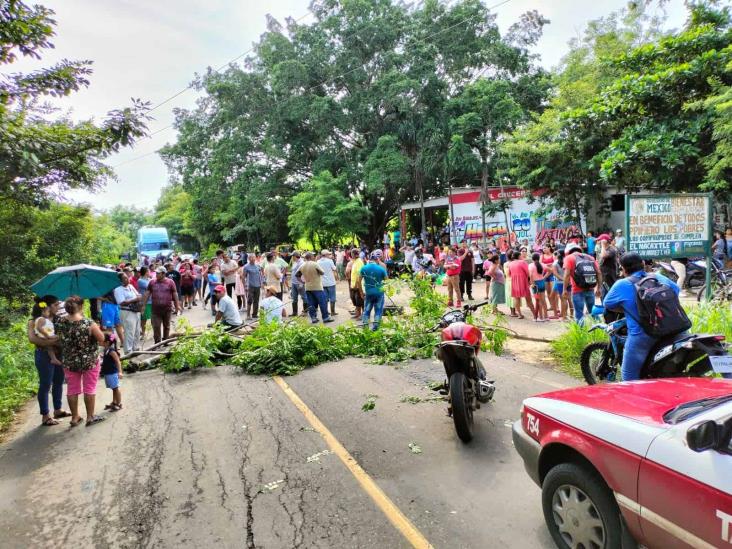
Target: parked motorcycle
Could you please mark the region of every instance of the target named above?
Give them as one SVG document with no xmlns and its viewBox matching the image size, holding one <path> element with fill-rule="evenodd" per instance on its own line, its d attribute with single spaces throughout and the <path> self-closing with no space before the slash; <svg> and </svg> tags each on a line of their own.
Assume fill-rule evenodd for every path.
<svg viewBox="0 0 732 549">
<path fill-rule="evenodd" d="M 640 373 L 640 379 L 683 377 L 700 377 L 710 375 L 714 372 L 726 372 L 732 362 L 732 357 L 728 355 L 724 335 L 694 334 L 684 333 L 660 339 L 650 351 Z M 610 323 L 600 323 L 593 325 L 590 331 L 603 330 L 609 335 L 609 342 L 595 342 L 588 344 L 582 352 L 580 362 L 583 375 L 589 385 L 617 380 L 622 362 L 625 343 L 627 338 L 627 329 L 625 317 Z"/>
<path fill-rule="evenodd" d="M 684 285 L 684 289 L 697 289 L 705 286 L 706 274 L 706 259 L 688 260 L 686 267 L 686 277 Z M 678 282 L 678 276 L 670 263 L 671 262 L 659 261 L 654 265 L 654 271 L 665 276 L 674 282 Z M 712 271 L 711 276 L 714 281 L 722 271 L 723 265 L 719 260 L 713 259 L 712 264 Z"/>
<path fill-rule="evenodd" d="M 486 380 L 486 372 L 478 356 L 482 339 L 482 331 L 477 327 L 466 323 L 466 315 L 489 303 L 484 302 L 471 305 L 465 305 L 462 310 L 458 309 L 451 310 L 443 315 L 438 325 L 433 330 L 441 329 L 441 341 L 436 347 L 436 357 L 443 363 L 447 379 L 443 389 L 448 395 L 449 406 L 448 413 L 452 416 L 458 436 L 465 444 L 473 439 L 473 412 L 481 407 L 481 403 L 489 402 L 495 391 L 495 383 Z"/>
</svg>

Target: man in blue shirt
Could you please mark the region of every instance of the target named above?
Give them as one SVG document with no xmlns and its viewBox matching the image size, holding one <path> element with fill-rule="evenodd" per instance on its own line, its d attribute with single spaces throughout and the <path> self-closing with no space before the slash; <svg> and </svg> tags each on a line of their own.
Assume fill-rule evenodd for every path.
<svg viewBox="0 0 732 549">
<path fill-rule="evenodd" d="M 637 306 L 635 284 L 649 274 L 644 271 L 644 264 L 642 258 L 636 253 L 632 252 L 624 254 L 620 261 L 624 278 L 616 281 L 605 297 L 603 304 L 607 310 L 623 311 L 625 314 L 628 332 L 628 336 L 625 345 L 621 370 L 623 381 L 637 380 L 640 376 L 641 369 L 650 351 L 657 340 L 647 334 L 639 323 L 639 312 Z M 679 287 L 669 279 L 659 274 L 653 274 L 661 283 L 668 286 L 678 295 Z"/>
<path fill-rule="evenodd" d="M 587 251 L 589 255 L 595 257 L 596 247 L 596 239 L 591 231 L 588 231 L 586 240 L 587 242 Z"/>
<path fill-rule="evenodd" d="M 364 302 L 364 309 L 362 320 L 364 328 L 368 327 L 372 308 L 374 311 L 374 319 L 372 330 L 377 330 L 379 326 L 383 313 L 384 305 L 384 295 L 383 282 L 388 276 L 386 269 L 378 263 L 381 256 L 380 250 L 371 253 L 369 262 L 361 268 L 360 275 L 363 282 L 363 287 L 365 295 Z"/>
</svg>

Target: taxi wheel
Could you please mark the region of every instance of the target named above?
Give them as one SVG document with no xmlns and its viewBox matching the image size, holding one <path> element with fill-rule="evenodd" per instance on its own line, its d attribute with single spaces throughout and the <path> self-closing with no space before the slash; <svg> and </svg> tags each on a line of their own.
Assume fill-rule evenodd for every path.
<svg viewBox="0 0 732 549">
<path fill-rule="evenodd" d="M 559 548 L 566 549 L 620 549 L 622 534 L 620 512 L 612 494 L 601 477 L 589 467 L 573 463 L 563 463 L 552 468 L 546 476 L 542 485 L 542 503 L 546 523 L 552 537 Z"/>
</svg>

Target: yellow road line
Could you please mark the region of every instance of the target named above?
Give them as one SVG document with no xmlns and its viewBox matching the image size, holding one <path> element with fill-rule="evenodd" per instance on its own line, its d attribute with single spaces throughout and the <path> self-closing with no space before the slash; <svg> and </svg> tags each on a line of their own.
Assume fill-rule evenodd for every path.
<svg viewBox="0 0 732 549">
<path fill-rule="evenodd" d="M 305 417 L 313 428 L 320 433 L 329 447 L 340 459 L 356 479 L 363 489 L 371 498 L 392 524 L 406 539 L 415 548 L 426 549 L 433 548 L 426 538 L 389 498 L 335 437 L 281 377 L 275 375 L 274 380 L 287 396 Z"/>
</svg>

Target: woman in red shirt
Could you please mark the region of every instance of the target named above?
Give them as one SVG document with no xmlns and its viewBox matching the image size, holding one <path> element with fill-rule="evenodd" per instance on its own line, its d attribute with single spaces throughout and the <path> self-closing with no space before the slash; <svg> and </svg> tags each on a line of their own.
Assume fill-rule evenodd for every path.
<svg viewBox="0 0 732 549">
<path fill-rule="evenodd" d="M 523 298 L 531 311 L 533 316 L 536 317 L 535 309 L 531 298 L 529 274 L 528 264 L 520 257 L 511 261 L 508 265 L 508 273 L 511 279 L 511 295 L 514 299 L 514 306 L 519 318 L 523 319 L 525 318 L 521 312 L 521 301 Z"/>
</svg>

